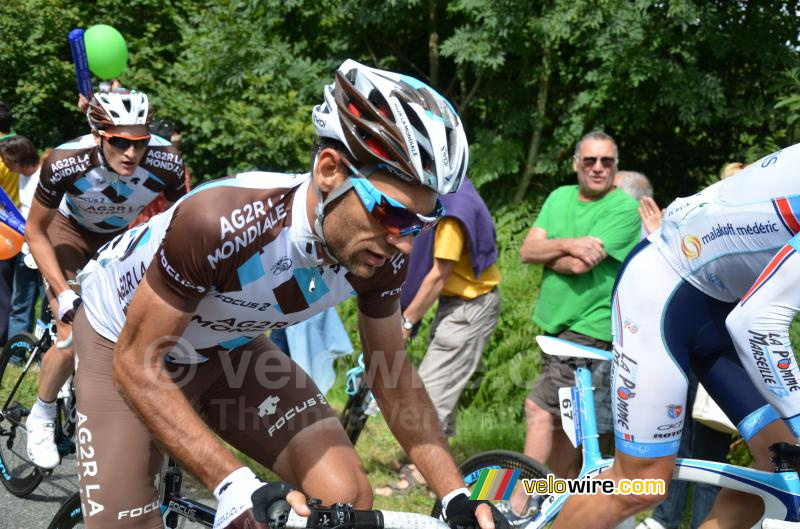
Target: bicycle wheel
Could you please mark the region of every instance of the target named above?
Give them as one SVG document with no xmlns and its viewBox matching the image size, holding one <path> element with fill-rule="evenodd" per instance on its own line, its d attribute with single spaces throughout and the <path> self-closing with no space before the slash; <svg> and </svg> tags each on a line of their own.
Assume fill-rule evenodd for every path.
<svg viewBox="0 0 800 529">
<path fill-rule="evenodd" d="M 54 516 L 47 529 L 71 529 L 84 527 L 81 506 L 80 496 L 79 492 L 76 492 L 64 502 Z M 202 527 L 208 527 L 208 525 L 198 522 L 194 522 L 181 516 L 175 515 L 171 520 L 166 527 L 173 527 L 177 529 L 198 529 Z"/>
<path fill-rule="evenodd" d="M 519 479 L 542 479 L 552 472 L 547 467 L 520 453 L 511 451 L 495 450 L 480 453 L 470 458 L 458 467 L 464 478 L 465 486 L 471 490 L 479 478 L 481 469 L 521 469 Z M 430 516 L 438 517 L 443 513 L 441 504 L 437 499 Z"/>
<path fill-rule="evenodd" d="M 71 529 L 77 527 L 83 527 L 83 519 L 81 509 L 80 493 L 76 492 L 66 500 L 55 514 L 53 519 L 49 524 L 48 529 Z"/>
<path fill-rule="evenodd" d="M 38 389 L 39 377 L 38 367 L 31 366 L 6 407 L 0 411 L 0 481 L 14 496 L 23 497 L 29 494 L 38 486 L 42 479 L 42 474 L 27 456 L 27 436 L 24 424 L 28 414 L 35 401 Z M 34 346 L 37 342 L 36 338 L 27 332 L 13 336 L 5 345 L 0 354 L 0 406 L 4 405 L 20 379 L 25 361 L 34 350 Z"/>
</svg>

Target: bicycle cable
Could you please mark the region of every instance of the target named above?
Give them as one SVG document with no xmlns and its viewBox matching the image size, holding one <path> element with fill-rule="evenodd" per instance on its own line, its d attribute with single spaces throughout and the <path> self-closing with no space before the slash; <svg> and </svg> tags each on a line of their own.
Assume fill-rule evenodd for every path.
<svg viewBox="0 0 800 529">
<path fill-rule="evenodd" d="M 354 367 L 347 371 L 345 385 L 345 391 L 348 396 L 353 396 L 358 393 L 360 384 L 360 379 L 365 371 L 365 367 L 363 353 L 360 353 L 358 360 L 358 366 Z"/>
</svg>

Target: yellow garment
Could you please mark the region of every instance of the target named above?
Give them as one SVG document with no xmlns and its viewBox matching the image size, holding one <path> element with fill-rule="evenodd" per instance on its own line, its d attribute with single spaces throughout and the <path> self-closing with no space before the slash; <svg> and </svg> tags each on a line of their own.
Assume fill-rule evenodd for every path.
<svg viewBox="0 0 800 529">
<path fill-rule="evenodd" d="M 437 225 L 434 243 L 434 258 L 456 261 L 452 272 L 442 290 L 441 295 L 459 297 L 463 299 L 474 299 L 491 291 L 500 281 L 500 272 L 495 262 L 483 271 L 477 279 L 473 272 L 468 242 L 459 221 L 451 217 L 446 217 Z"/>
<path fill-rule="evenodd" d="M 13 172 L 7 167 L 2 159 L 0 159 L 0 185 L 14 204 L 18 207 L 20 206 L 19 199 L 19 175 Z"/>
</svg>

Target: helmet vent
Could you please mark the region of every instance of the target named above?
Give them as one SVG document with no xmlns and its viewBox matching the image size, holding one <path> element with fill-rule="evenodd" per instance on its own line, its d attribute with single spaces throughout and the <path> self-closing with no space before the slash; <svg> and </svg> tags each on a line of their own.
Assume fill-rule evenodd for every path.
<svg viewBox="0 0 800 529">
<path fill-rule="evenodd" d="M 405 148 L 400 144 L 389 134 L 383 131 L 380 132 L 383 142 L 390 146 L 396 153 L 405 153 Z M 386 159 L 395 159 L 396 156 L 385 155 Z"/>
<path fill-rule="evenodd" d="M 317 133 L 320 137 L 333 139 L 342 142 L 354 159 L 364 165 L 377 165 L 399 178 L 420 184 L 440 193 L 455 192 L 466 171 L 468 160 L 468 146 L 462 123 L 454 108 L 442 95 L 422 81 L 409 76 L 368 67 L 348 59 L 336 70 L 334 83 L 324 87 L 324 102 L 313 109 L 312 118 Z"/>
<path fill-rule="evenodd" d="M 401 103 L 403 107 L 410 124 L 415 130 L 415 132 L 418 137 L 423 137 L 427 138 L 428 136 L 426 129 L 424 125 L 417 114 L 411 106 L 401 100 Z"/>
<path fill-rule="evenodd" d="M 391 119 L 391 113 L 390 108 L 388 103 L 378 90 L 372 89 L 367 99 L 371 103 L 376 107 L 376 109 L 383 117 Z"/>
<path fill-rule="evenodd" d="M 362 117 L 362 112 L 360 111 L 356 105 L 351 102 L 348 103 L 348 108 L 352 114 L 358 118 Z"/>
<path fill-rule="evenodd" d="M 434 173 L 435 165 L 433 162 L 433 160 L 426 150 L 422 149 L 420 151 L 421 162 L 423 170 L 429 173 Z"/>
<path fill-rule="evenodd" d="M 371 138 L 366 138 L 365 143 L 369 148 L 372 151 L 376 154 L 384 158 L 389 158 L 389 156 L 385 149 L 377 142 Z"/>
</svg>

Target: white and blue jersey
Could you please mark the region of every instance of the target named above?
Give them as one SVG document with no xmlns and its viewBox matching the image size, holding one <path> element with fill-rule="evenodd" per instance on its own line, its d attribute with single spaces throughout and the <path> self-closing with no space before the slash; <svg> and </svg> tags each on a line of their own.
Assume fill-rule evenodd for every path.
<svg viewBox="0 0 800 529">
<path fill-rule="evenodd" d="M 614 417 L 617 450 L 639 457 L 659 457 L 677 453 L 684 421 L 692 403 L 686 403 L 687 372 L 691 369 L 747 440 L 768 424 L 782 416 L 797 436 L 796 422 L 800 407 L 800 376 L 788 336 L 788 327 L 800 306 L 800 296 L 793 294 L 798 278 L 790 277 L 800 271 L 800 258 L 797 254 L 800 223 L 800 146 L 792 146 L 763 158 L 732 177 L 715 184 L 690 197 L 677 199 L 665 210 L 662 228 L 634 250 L 623 265 L 613 297 L 612 322 L 615 356 L 612 375 Z"/>
<path fill-rule="evenodd" d="M 397 310 L 400 290 L 406 275 L 406 257 L 398 252 L 368 279 L 357 278 L 342 265 L 320 265 L 313 245 L 306 204 L 310 175 L 289 175 L 251 171 L 198 187 L 166 212 L 115 238 L 102 248 L 81 274 L 82 297 L 91 326 L 106 339 L 116 341 L 125 322 L 126 313 L 137 286 L 146 276 L 150 286 L 168 303 L 193 315 L 182 336 L 183 347 L 173 349 L 172 361 L 189 363 L 203 361 L 211 354 L 240 347 L 271 329 L 282 328 L 302 321 L 357 294 L 359 307 L 365 315 L 378 318 L 390 316 Z"/>
<path fill-rule="evenodd" d="M 732 302 L 740 299 L 747 291 L 778 249 L 800 230 L 800 177 L 795 170 L 800 164 L 800 146 L 793 146 L 765 157 L 731 177 L 708 187 L 691 197 L 677 199 L 665 209 L 662 228 L 650 237 L 668 261 L 683 278 L 705 293 L 719 300 Z"/>
<path fill-rule="evenodd" d="M 55 148 L 43 163 L 34 198 L 48 209 L 58 209 L 60 214 L 73 220 L 87 231 L 112 234 L 126 228 L 161 191 L 169 202 L 174 202 L 186 193 L 185 176 L 185 166 L 179 151 L 172 144 L 156 135 L 152 135 L 141 162 L 130 176 L 122 176 L 108 168 L 102 161 L 102 154 L 92 135 L 88 134 Z"/>
</svg>

